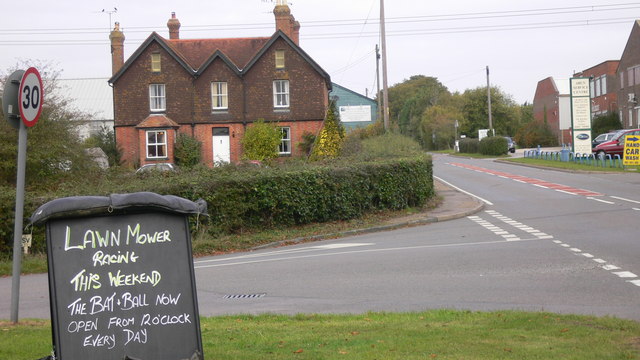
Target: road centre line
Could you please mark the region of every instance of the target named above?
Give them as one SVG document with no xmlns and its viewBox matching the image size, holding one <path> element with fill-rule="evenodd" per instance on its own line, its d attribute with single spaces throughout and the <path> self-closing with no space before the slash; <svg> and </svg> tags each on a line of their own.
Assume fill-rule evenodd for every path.
<svg viewBox="0 0 640 360">
<path fill-rule="evenodd" d="M 599 202 L 608 204 L 613 205 L 615 204 L 615 202 L 607 201 L 608 200 L 599 199 L 591 197 L 587 197 L 587 199 L 597 201 Z"/>
<path fill-rule="evenodd" d="M 612 198 L 633 203 L 635 203 L 640 204 L 640 201 L 633 200 L 629 199 L 616 196 L 609 196 Z"/>
<path fill-rule="evenodd" d="M 499 240 L 494 241 L 476 242 L 457 243 L 449 244 L 428 245 L 375 249 L 371 249 L 325 253 L 300 255 L 296 255 L 291 257 L 282 257 L 267 259 L 259 259 L 226 263 L 205 265 L 199 265 L 195 264 L 194 269 L 200 269 L 218 267 L 253 264 L 257 263 L 274 262 L 303 259 L 308 258 L 316 258 L 321 257 L 342 255 L 372 253 L 387 252 L 413 250 L 421 249 L 459 247 L 477 246 L 488 245 L 502 244 L 531 241 L 540 241 L 536 238 L 534 239 L 521 239 L 517 241 Z M 222 261 L 227 260 L 241 259 L 239 258 L 234 258 L 230 259 L 222 259 Z"/>
</svg>

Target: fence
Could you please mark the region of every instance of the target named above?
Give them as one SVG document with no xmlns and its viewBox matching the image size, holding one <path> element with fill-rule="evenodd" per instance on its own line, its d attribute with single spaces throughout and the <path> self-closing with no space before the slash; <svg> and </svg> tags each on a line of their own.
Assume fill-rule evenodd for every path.
<svg viewBox="0 0 640 360">
<path fill-rule="evenodd" d="M 527 158 L 555 161 L 569 162 L 570 161 L 579 164 L 588 165 L 596 167 L 609 168 L 624 168 L 622 158 L 618 155 L 611 156 L 610 154 L 597 155 L 592 153 L 575 153 L 563 148 L 561 151 L 542 151 L 539 147 L 538 149 L 528 150 L 524 151 L 524 157 Z"/>
</svg>

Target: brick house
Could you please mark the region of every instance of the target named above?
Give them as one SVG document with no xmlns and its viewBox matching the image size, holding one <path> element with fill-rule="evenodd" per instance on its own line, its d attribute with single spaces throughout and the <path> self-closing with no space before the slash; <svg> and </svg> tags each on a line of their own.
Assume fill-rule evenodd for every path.
<svg viewBox="0 0 640 360">
<path fill-rule="evenodd" d="M 533 115 L 535 120 L 542 123 L 546 120 L 551 129 L 557 137 L 559 144 L 568 144 L 572 142 L 571 127 L 571 114 L 569 84 L 569 79 L 564 79 L 557 81 L 552 77 L 548 77 L 538 82 L 533 102 Z"/>
<path fill-rule="evenodd" d="M 618 112 L 617 78 L 616 73 L 619 64 L 619 60 L 608 60 L 574 75 L 576 77 L 590 77 L 590 82 L 591 104 L 592 119 L 596 116 L 601 115 L 605 115 L 611 112 Z"/>
<path fill-rule="evenodd" d="M 625 128 L 640 128 L 640 105 L 638 101 L 640 97 L 640 20 L 635 21 L 620 60 L 617 71 L 618 78 L 615 85 L 619 102 L 618 108 L 621 122 Z"/>
<path fill-rule="evenodd" d="M 274 10 L 277 31 L 270 37 L 211 39 L 180 39 L 179 33 L 180 23 L 173 13 L 168 22 L 169 40 L 153 32 L 124 63 L 124 36 L 117 23 L 110 35 L 112 55 L 113 75 L 109 82 L 113 86 L 116 142 L 123 152 L 122 158 L 125 163 L 135 166 L 158 162 L 174 162 L 173 145 L 178 134 L 183 133 L 195 138 L 202 143 L 202 161 L 211 167 L 218 162 L 239 162 L 242 158 L 241 140 L 247 128 L 258 119 L 276 123 L 284 135 L 279 149 L 280 156 L 297 156 L 300 152 L 297 145 L 306 132 L 318 134 L 323 124 L 331 88 L 330 76 L 299 46 L 299 23 L 293 18 L 287 5 L 278 4 Z"/>
</svg>

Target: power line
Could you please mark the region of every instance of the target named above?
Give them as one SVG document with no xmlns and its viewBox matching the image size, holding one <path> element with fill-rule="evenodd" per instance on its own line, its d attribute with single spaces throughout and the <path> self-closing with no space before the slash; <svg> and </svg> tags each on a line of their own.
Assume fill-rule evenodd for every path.
<svg viewBox="0 0 640 360">
<path fill-rule="evenodd" d="M 402 17 L 388 18 L 386 23 L 401 24 L 423 22 L 450 21 L 521 17 L 528 16 L 558 15 L 628 10 L 640 8 L 640 3 L 625 3 L 621 4 L 597 5 L 551 8 L 466 13 Z M 42 28 L 20 29 L 0 29 L 0 35 L 44 35 L 101 34 L 105 33 L 104 28 Z M 201 31 L 216 30 L 220 31 L 259 30 L 273 27 L 273 23 L 255 23 L 253 24 L 221 24 L 187 25 L 181 26 L 181 31 Z M 305 28 L 346 26 L 354 26 L 379 25 L 379 21 L 371 21 L 368 17 L 364 19 L 326 20 L 304 21 Z M 128 33 L 139 33 L 157 30 L 165 27 L 141 26 L 134 26 L 126 27 L 121 28 Z"/>
</svg>

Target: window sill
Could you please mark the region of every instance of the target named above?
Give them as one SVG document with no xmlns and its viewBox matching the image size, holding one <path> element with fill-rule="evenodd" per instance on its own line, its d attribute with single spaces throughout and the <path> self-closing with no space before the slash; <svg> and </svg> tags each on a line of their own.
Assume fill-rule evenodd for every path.
<svg viewBox="0 0 640 360">
<path fill-rule="evenodd" d="M 290 112 L 290 108 L 286 107 L 288 108 L 274 108 L 274 112 L 279 113 L 288 113 Z"/>
</svg>

